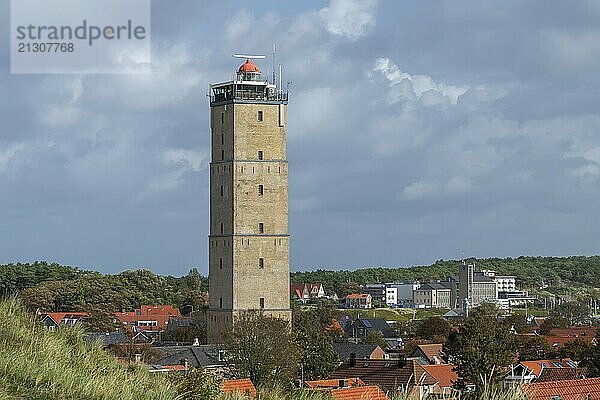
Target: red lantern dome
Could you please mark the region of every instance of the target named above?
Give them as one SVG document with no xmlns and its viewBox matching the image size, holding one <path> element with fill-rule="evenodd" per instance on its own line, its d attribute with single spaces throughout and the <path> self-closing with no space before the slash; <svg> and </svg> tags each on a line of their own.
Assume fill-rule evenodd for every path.
<svg viewBox="0 0 600 400">
<path fill-rule="evenodd" d="M 260 73 L 259 69 L 250 59 L 246 59 L 246 61 L 243 65 L 242 64 L 238 70 L 238 74 L 239 73 L 253 72 Z"/>
</svg>

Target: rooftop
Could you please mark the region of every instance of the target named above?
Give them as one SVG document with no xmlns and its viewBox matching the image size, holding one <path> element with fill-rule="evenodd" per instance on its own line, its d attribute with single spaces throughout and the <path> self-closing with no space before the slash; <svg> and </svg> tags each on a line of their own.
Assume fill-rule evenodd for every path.
<svg viewBox="0 0 600 400">
<path fill-rule="evenodd" d="M 600 378 L 591 378 L 589 379 L 580 379 L 556 381 L 540 382 L 532 383 L 523 385 L 523 389 L 529 393 L 528 398 L 532 400 L 596 400 L 600 399 Z"/>
</svg>

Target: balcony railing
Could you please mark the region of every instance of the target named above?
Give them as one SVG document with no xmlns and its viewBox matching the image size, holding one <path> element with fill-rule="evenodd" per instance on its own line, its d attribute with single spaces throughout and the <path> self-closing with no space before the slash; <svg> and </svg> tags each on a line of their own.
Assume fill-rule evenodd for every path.
<svg viewBox="0 0 600 400">
<path fill-rule="evenodd" d="M 214 89 L 211 94 L 211 104 L 235 100 L 259 101 L 288 102 L 288 92 L 270 92 L 265 90 L 263 91 L 241 90 L 237 89 L 235 84 L 225 88 L 221 88 L 217 93 Z"/>
</svg>

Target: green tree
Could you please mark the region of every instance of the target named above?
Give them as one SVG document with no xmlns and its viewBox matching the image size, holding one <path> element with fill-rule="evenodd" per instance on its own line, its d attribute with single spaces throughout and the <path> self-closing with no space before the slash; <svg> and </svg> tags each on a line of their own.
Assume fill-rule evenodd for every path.
<svg viewBox="0 0 600 400">
<path fill-rule="evenodd" d="M 437 316 L 432 317 L 426 318 L 419 322 L 416 328 L 415 333 L 416 337 L 437 342 L 445 342 L 452 329 L 452 325 L 444 318 Z"/>
<path fill-rule="evenodd" d="M 514 360 L 517 350 L 516 336 L 510 333 L 510 327 L 491 316 L 480 314 L 466 318 L 458 330 L 451 333 L 444 347 L 444 351 L 448 358 L 449 362 L 454 363 L 459 377 L 459 386 L 464 386 L 466 382 L 472 382 L 476 387 L 476 391 L 480 393 L 486 382 L 495 382 L 499 380 Z"/>
<path fill-rule="evenodd" d="M 293 312 L 293 330 L 295 334 L 295 341 L 302 354 L 301 364 L 302 370 L 302 374 L 305 380 L 311 380 L 320 379 L 326 377 L 337 367 L 339 360 L 337 353 L 333 349 L 333 340 L 338 337 L 339 333 L 332 329 L 335 319 L 336 311 L 328 307 L 319 307 L 303 311 L 297 308 Z"/>
<path fill-rule="evenodd" d="M 559 348 L 558 355 L 562 358 L 570 358 L 574 360 L 579 361 L 584 360 L 592 352 L 593 346 L 589 342 L 582 338 L 574 338 L 576 339 L 566 342 L 560 350 Z"/>
<path fill-rule="evenodd" d="M 249 377 L 256 386 L 275 385 L 279 383 L 287 383 L 296 376 L 301 361 L 301 353 L 296 344 L 289 325 L 287 321 L 252 312 L 241 314 L 234 322 L 233 327 L 225 341 L 224 347 L 232 364 L 235 365 L 236 375 L 243 377 Z"/>
<path fill-rule="evenodd" d="M 522 361 L 544 359 L 550 354 L 552 350 L 550 346 L 544 337 L 538 336 L 521 336 L 519 344 L 519 359 Z"/>
<path fill-rule="evenodd" d="M 362 343 L 369 344 L 374 344 L 380 346 L 384 351 L 387 347 L 387 343 L 382 332 L 374 330 L 370 330 L 361 341 Z"/>
</svg>

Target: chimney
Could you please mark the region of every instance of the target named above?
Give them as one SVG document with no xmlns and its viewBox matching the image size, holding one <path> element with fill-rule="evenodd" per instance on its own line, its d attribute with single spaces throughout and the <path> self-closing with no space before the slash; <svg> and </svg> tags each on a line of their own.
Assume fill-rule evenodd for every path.
<svg viewBox="0 0 600 400">
<path fill-rule="evenodd" d="M 353 351 L 350 355 L 349 361 L 350 367 L 355 367 L 356 365 L 356 355 Z"/>
</svg>

